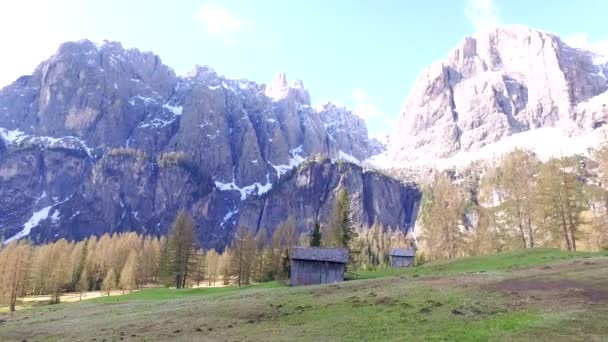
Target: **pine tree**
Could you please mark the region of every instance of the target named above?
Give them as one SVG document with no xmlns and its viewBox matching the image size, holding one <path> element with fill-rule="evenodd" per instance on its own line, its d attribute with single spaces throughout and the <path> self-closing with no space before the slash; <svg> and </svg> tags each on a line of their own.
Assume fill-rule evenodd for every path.
<svg viewBox="0 0 608 342">
<path fill-rule="evenodd" d="M 184 288 L 196 262 L 195 244 L 196 240 L 194 221 L 185 211 L 180 211 L 171 229 L 167 243 L 167 246 L 162 257 L 163 271 L 164 280 L 168 284 L 174 282 L 176 289 Z"/>
<path fill-rule="evenodd" d="M 358 252 L 355 247 L 354 243 L 357 236 L 356 230 L 352 222 L 352 212 L 350 200 L 348 194 L 344 188 L 340 188 L 337 194 L 330 222 L 330 226 L 326 235 L 324 233 L 322 244 L 327 247 L 345 248 L 349 250 L 349 262 L 351 266 L 357 264 L 357 256 Z"/>
<path fill-rule="evenodd" d="M 313 247 L 320 247 L 321 245 L 321 240 L 322 236 L 321 235 L 320 226 L 318 222 L 315 222 L 311 236 L 310 241 L 310 246 Z"/>
<path fill-rule="evenodd" d="M 108 294 L 106 295 L 109 296 L 112 290 L 116 288 L 117 278 L 116 280 L 116 275 L 113 269 L 110 269 L 107 274 L 103 281 L 102 287 L 102 291 L 104 291 Z"/>
</svg>

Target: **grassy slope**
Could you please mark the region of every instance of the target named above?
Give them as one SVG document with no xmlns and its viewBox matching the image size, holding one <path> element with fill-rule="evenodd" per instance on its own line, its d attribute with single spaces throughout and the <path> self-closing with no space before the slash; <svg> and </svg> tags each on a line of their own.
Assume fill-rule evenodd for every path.
<svg viewBox="0 0 608 342">
<path fill-rule="evenodd" d="M 355 272 L 358 276 L 357 279 L 369 279 L 389 276 L 406 275 L 438 275 L 456 273 L 479 272 L 492 272 L 510 270 L 525 267 L 545 264 L 562 260 L 566 260 L 580 258 L 588 258 L 600 256 L 608 256 L 608 252 L 567 252 L 556 249 L 548 248 L 536 248 L 503 253 L 487 256 L 483 256 L 464 258 L 453 261 L 439 261 L 427 263 L 418 267 L 402 269 L 380 269 L 372 271 L 365 271 Z"/>
<path fill-rule="evenodd" d="M 86 302 L 55 305 L 0 316 L 0 335 L 3 340 L 120 340 L 202 340 L 452 340 L 569 340 L 582 336 L 586 340 L 601 340 L 608 332 L 604 322 L 608 308 L 604 302 L 590 307 L 558 310 L 525 304 L 529 299 L 515 298 L 493 290 L 488 285 L 507 279 L 527 277 L 525 266 L 551 264 L 557 269 L 565 259 L 600 257 L 608 254 L 568 253 L 547 249 L 521 251 L 486 257 L 468 258 L 449 263 L 430 263 L 414 269 L 361 272 L 360 276 L 367 279 L 347 282 L 337 285 L 288 288 L 271 283 L 241 288 L 210 288 L 183 290 L 150 289 L 124 296 L 94 299 Z M 547 275 L 547 277 L 575 279 L 599 286 L 608 284 L 608 274 L 604 268 L 569 267 L 566 271 Z"/>
</svg>

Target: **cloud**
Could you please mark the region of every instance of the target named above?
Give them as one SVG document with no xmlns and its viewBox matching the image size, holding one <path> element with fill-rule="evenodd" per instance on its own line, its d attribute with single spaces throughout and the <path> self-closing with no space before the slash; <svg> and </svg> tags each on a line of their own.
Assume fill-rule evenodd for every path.
<svg viewBox="0 0 608 342">
<path fill-rule="evenodd" d="M 484 30 L 489 28 L 496 27 L 499 23 L 499 10 L 493 0 L 468 0 L 465 12 L 466 17 L 474 28 L 478 31 Z"/>
<path fill-rule="evenodd" d="M 233 45 L 233 35 L 242 30 L 243 26 L 240 20 L 224 8 L 214 4 L 204 4 L 199 10 L 196 15 L 196 18 L 202 26 L 203 30 L 210 36 L 216 38 L 221 39 L 225 45 Z"/>
<path fill-rule="evenodd" d="M 352 97 L 354 105 L 353 113 L 366 120 L 375 119 L 382 116 L 383 114 L 379 107 L 374 103 L 373 98 L 362 89 L 358 88 L 352 89 Z"/>
</svg>

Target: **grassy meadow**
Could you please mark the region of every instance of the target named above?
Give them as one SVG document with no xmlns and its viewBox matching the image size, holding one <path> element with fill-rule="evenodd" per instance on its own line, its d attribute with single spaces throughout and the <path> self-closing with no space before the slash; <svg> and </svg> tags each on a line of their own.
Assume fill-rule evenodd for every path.
<svg viewBox="0 0 608 342">
<path fill-rule="evenodd" d="M 42 306 L 7 314 L 0 314 L 0 341 L 168 341 L 347 341 L 358 340 L 373 341 L 432 340 L 465 341 L 512 341 L 525 340 L 548 341 L 608 341 L 608 253 L 569 253 L 551 249 L 534 249 L 481 257 L 474 257 L 448 262 L 432 262 L 413 268 L 396 270 L 384 269 L 355 273 L 358 279 L 338 284 L 287 288 L 276 281 L 243 287 L 201 288 L 180 290 L 159 288 L 143 290 L 122 296 L 101 297 L 81 302 Z"/>
</svg>

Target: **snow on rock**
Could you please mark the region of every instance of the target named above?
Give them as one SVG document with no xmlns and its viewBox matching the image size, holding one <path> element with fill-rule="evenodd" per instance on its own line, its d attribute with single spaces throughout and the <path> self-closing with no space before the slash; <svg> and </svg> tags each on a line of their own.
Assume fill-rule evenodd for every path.
<svg viewBox="0 0 608 342">
<path fill-rule="evenodd" d="M 37 227 L 39 223 L 48 218 L 50 210 L 51 210 L 52 206 L 48 206 L 33 213 L 30 219 L 23 225 L 23 229 L 15 235 L 5 241 L 5 245 L 13 241 L 18 240 L 24 237 L 29 235 L 33 227 Z"/>
<path fill-rule="evenodd" d="M 238 214 L 238 209 L 235 208 L 231 210 L 225 215 L 220 223 L 220 227 L 224 227 L 225 224 L 229 222 L 229 221 L 234 215 Z"/>
<path fill-rule="evenodd" d="M 366 160 L 366 163 L 378 168 L 395 168 L 416 165 L 440 169 L 459 168 L 464 167 L 475 161 L 483 161 L 496 162 L 508 153 L 518 148 L 531 150 L 536 153 L 541 160 L 545 161 L 551 158 L 579 154 L 586 154 L 589 148 L 600 146 L 608 134 L 608 130 L 603 127 L 589 132 L 584 131 L 577 127 L 572 121 L 566 119 L 558 121 L 554 127 L 549 126 L 518 133 L 504 138 L 494 143 L 469 151 L 461 151 L 450 157 L 442 158 L 424 154 L 414 150 L 412 151 L 408 160 L 395 160 L 385 153 Z"/>
<path fill-rule="evenodd" d="M 0 128 L 0 137 L 4 140 L 9 143 L 15 143 L 19 142 L 22 137 L 25 136 L 25 133 L 19 130 L 9 130 L 4 128 Z"/>
<path fill-rule="evenodd" d="M 50 217 L 53 222 L 57 222 L 60 218 L 60 212 L 57 210 L 55 210 L 53 214 L 50 216 L 52 217 Z"/>
<path fill-rule="evenodd" d="M 138 100 L 142 102 L 146 105 L 156 102 L 156 100 L 152 98 L 148 97 L 144 97 L 140 95 L 138 95 L 133 97 L 129 100 L 129 104 L 134 105 L 136 104 L 136 100 Z"/>
<path fill-rule="evenodd" d="M 54 148 L 58 147 L 72 149 L 82 149 L 92 158 L 92 149 L 87 146 L 81 139 L 73 136 L 66 136 L 58 138 L 47 136 L 28 135 L 18 130 L 9 130 L 4 128 L 0 128 L 0 137 L 10 144 L 18 144 L 24 142 Z"/>
<path fill-rule="evenodd" d="M 302 156 L 303 152 L 303 145 L 299 145 L 299 146 L 289 151 L 290 158 L 289 160 L 289 164 L 277 165 L 269 164 L 277 171 L 277 177 L 280 178 L 281 176 L 294 168 L 299 166 L 306 159 Z"/>
<path fill-rule="evenodd" d="M 359 165 L 361 163 L 358 159 L 351 155 L 346 153 L 341 150 L 339 152 L 339 159 L 345 160 L 345 161 Z"/>
<path fill-rule="evenodd" d="M 163 108 L 167 109 L 176 115 L 182 115 L 183 107 L 184 106 L 174 106 L 167 103 L 163 105 Z"/>
<path fill-rule="evenodd" d="M 266 193 L 272 189 L 272 184 L 268 173 L 266 179 L 266 184 L 262 185 L 261 183 L 257 182 L 247 186 L 240 187 L 236 184 L 234 180 L 230 183 L 223 183 L 215 180 L 215 186 L 221 191 L 239 191 L 241 195 L 241 200 L 245 200 L 250 195 L 255 195 L 260 196 Z"/>
</svg>

